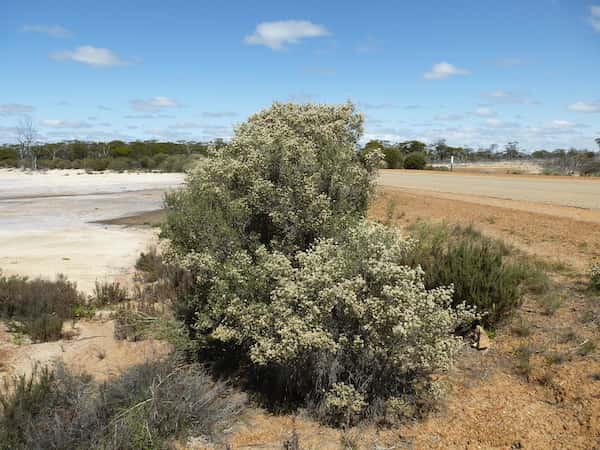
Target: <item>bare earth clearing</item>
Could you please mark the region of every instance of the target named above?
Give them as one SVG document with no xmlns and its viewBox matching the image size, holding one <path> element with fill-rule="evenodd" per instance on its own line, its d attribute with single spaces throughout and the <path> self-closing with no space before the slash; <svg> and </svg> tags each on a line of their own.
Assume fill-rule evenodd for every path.
<svg viewBox="0 0 600 450">
<path fill-rule="evenodd" d="M 483 353 L 465 347 L 454 370 L 446 376 L 450 390 L 444 408 L 426 420 L 390 429 L 371 425 L 345 431 L 330 429 L 303 417 L 275 416 L 258 409 L 249 409 L 234 428 L 228 432 L 227 439 L 232 449 L 279 449 L 295 426 L 303 449 L 338 449 L 343 439 L 356 441 L 358 448 L 433 449 L 600 449 L 600 362 L 597 351 L 583 354 L 579 351 L 586 342 L 598 342 L 600 319 L 600 300 L 586 292 L 584 272 L 592 260 L 600 260 L 600 181 L 564 177 L 479 175 L 429 172 L 381 171 L 381 192 L 370 213 L 372 217 L 403 229 L 420 220 L 442 220 L 452 223 L 472 224 L 488 234 L 502 238 L 529 253 L 564 266 L 552 275 L 562 304 L 552 316 L 533 300 L 528 298 L 518 314 L 528 325 L 529 336 L 517 335 L 511 323 L 498 329 L 491 348 Z M 35 176 L 0 173 L 0 268 L 7 272 L 51 276 L 62 270 L 84 288 L 92 286 L 95 277 L 117 278 L 132 266 L 138 253 L 156 233 L 148 227 L 135 227 L 161 218 L 157 210 L 164 190 L 181 184 L 181 175 L 143 174 L 69 175 L 56 174 Z M 80 321 L 79 335 L 72 340 L 46 344 L 16 345 L 9 334 L 0 328 L 0 372 L 25 372 L 35 358 L 44 362 L 62 356 L 69 366 L 87 370 L 101 380 L 132 364 L 163 354 L 167 349 L 157 341 L 116 342 L 112 336 L 112 321 Z M 532 347 L 531 372 L 526 376 L 515 371 L 517 347 L 528 345 Z M 45 193 L 41 180 L 50 175 L 56 197 L 34 198 Z M 552 353 L 564 355 L 563 362 L 548 362 Z M 22 177 L 36 180 L 16 188 Z M 89 223 L 100 220 L 118 225 Z M 131 216 L 114 222 L 110 218 Z"/>
</svg>

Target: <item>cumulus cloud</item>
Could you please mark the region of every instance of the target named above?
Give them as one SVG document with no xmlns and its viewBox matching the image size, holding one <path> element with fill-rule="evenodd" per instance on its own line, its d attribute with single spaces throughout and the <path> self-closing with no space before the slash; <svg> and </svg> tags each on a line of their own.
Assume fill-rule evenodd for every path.
<svg viewBox="0 0 600 450">
<path fill-rule="evenodd" d="M 141 112 L 156 112 L 162 110 L 166 108 L 170 108 L 180 106 L 175 100 L 168 97 L 162 96 L 156 96 L 149 99 L 134 99 L 129 102 L 133 110 Z"/>
<path fill-rule="evenodd" d="M 100 110 L 105 111 L 110 111 L 113 109 L 104 105 L 99 105 L 96 107 Z"/>
<path fill-rule="evenodd" d="M 596 102 L 589 102 L 579 101 L 569 105 L 568 108 L 570 111 L 579 112 L 592 113 L 596 113 L 600 112 L 600 101 Z"/>
<path fill-rule="evenodd" d="M 302 39 L 328 36 L 332 34 L 324 27 L 305 20 L 288 20 L 284 21 L 263 22 L 258 24 L 253 34 L 249 35 L 244 38 L 244 43 L 248 45 L 262 45 L 270 48 L 274 50 L 284 50 L 286 44 L 298 44 Z"/>
<path fill-rule="evenodd" d="M 71 36 L 71 32 L 59 25 L 26 25 L 22 27 L 21 31 L 24 32 L 38 33 L 45 34 L 52 37 L 59 38 L 66 38 Z"/>
<path fill-rule="evenodd" d="M 116 53 L 109 49 L 90 46 L 82 46 L 70 51 L 70 50 L 52 53 L 50 55 L 51 59 L 59 61 L 72 61 L 96 67 L 108 67 L 128 65 L 130 62 L 123 59 Z"/>
<path fill-rule="evenodd" d="M 546 124 L 544 128 L 551 129 L 568 129 L 578 127 L 578 125 L 577 124 L 570 121 L 564 120 L 554 120 Z"/>
<path fill-rule="evenodd" d="M 6 104 L 0 104 L 0 116 L 5 116 L 23 114 L 27 114 L 33 112 L 35 108 L 32 106 L 23 104 L 11 103 Z"/>
<path fill-rule="evenodd" d="M 600 32 L 600 5 L 592 5 L 594 6 L 590 6 L 590 23 L 594 29 L 595 31 Z"/>
<path fill-rule="evenodd" d="M 439 62 L 441 63 L 434 64 L 431 70 L 423 75 L 424 78 L 428 80 L 433 80 L 444 79 L 452 76 L 461 75 L 467 75 L 471 73 L 468 70 L 459 68 L 449 63 L 445 62 Z"/>
<path fill-rule="evenodd" d="M 73 129 L 90 128 L 93 126 L 87 122 L 81 121 L 74 121 L 55 119 L 45 119 L 41 121 L 41 125 L 45 127 L 54 128 L 64 128 Z"/>
</svg>

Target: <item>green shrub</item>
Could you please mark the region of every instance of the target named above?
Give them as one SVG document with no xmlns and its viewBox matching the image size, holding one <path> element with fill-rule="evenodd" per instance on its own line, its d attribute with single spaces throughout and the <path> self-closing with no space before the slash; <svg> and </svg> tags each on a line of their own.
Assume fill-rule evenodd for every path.
<svg viewBox="0 0 600 450">
<path fill-rule="evenodd" d="M 72 374 L 59 365 L 56 369 L 37 369 L 31 377 L 21 377 L 7 381 L 0 393 L 0 449 L 79 449 L 90 448 L 115 449 L 158 449 L 169 448 L 174 439 L 201 434 L 215 441 L 219 433 L 241 409 L 242 402 L 231 395 L 226 386 L 213 381 L 198 364 L 186 365 L 172 357 L 163 361 L 146 363 L 132 368 L 120 376 L 101 384 L 93 382 L 89 377 Z"/>
<path fill-rule="evenodd" d="M 172 242 L 172 248 L 181 254 L 209 251 L 212 255 L 221 259 L 240 249 L 253 251 L 261 245 L 289 253 L 307 249 L 317 238 L 333 236 L 366 215 L 369 198 L 374 188 L 378 160 L 370 160 L 363 164 L 357 155 L 356 146 L 362 130 L 362 119 L 349 104 L 340 106 L 280 104 L 275 103 L 271 108 L 251 116 L 249 120 L 239 126 L 231 143 L 215 152 L 211 157 L 201 160 L 188 178 L 185 189 L 171 193 L 166 197 L 167 221 L 162 234 Z"/>
<path fill-rule="evenodd" d="M 421 170 L 425 169 L 427 163 L 425 154 L 421 152 L 413 152 L 408 154 L 404 160 L 404 169 L 412 169 Z"/>
<path fill-rule="evenodd" d="M 454 285 L 454 301 L 458 303 L 465 301 L 469 306 L 476 307 L 478 311 L 485 314 L 482 319 L 485 326 L 492 327 L 510 315 L 522 302 L 522 294 L 526 288 L 538 294 L 548 290 L 548 277 L 526 259 L 511 254 L 511 249 L 502 242 L 482 235 L 471 227 L 451 226 L 443 224 L 432 224 L 422 223 L 413 228 L 411 235 L 416 240 L 416 244 L 404 262 L 412 267 L 420 266 L 425 272 L 425 286 L 429 289 L 441 286 Z"/>
<path fill-rule="evenodd" d="M 119 157 L 111 159 L 107 166 L 108 171 L 109 170 L 122 172 L 133 168 L 132 165 L 132 160 L 128 158 L 124 157 Z"/>
<path fill-rule="evenodd" d="M 264 393 L 271 406 L 283 403 L 309 405 L 326 420 L 338 424 L 384 413 L 386 401 L 400 398 L 420 415 L 429 407 L 439 391 L 433 380 L 435 373 L 449 368 L 460 342 L 453 334 L 456 328 L 475 319 L 475 314 L 457 303 L 452 308 L 452 291 L 448 288 L 424 289 L 422 270 L 402 264 L 411 246 L 393 230 L 364 221 L 379 164 L 379 151 L 358 155 L 355 150 L 362 131 L 362 119 L 349 104 L 343 106 L 276 104 L 237 127 L 233 141 L 201 162 L 188 178 L 187 187 L 166 197 L 167 221 L 162 234 L 170 242 L 166 258 L 189 274 L 194 283 L 177 300 L 177 310 L 188 326 L 200 356 L 218 368 L 231 367 L 244 374 L 248 385 Z"/>
<path fill-rule="evenodd" d="M 195 299 L 195 329 L 201 354 L 206 357 L 219 353 L 230 363 L 243 364 L 250 379 L 264 388 L 270 402 L 310 400 L 326 421 L 337 423 L 342 419 L 350 421 L 368 416 L 383 414 L 385 401 L 397 396 L 412 404 L 420 403 L 422 395 L 435 391 L 432 374 L 449 368 L 460 342 L 451 334 L 458 327 L 474 320 L 476 316 L 458 304 L 452 309 L 452 290 L 445 288 L 426 291 L 422 283 L 422 271 L 401 265 L 410 247 L 395 232 L 381 225 L 365 222 L 349 230 L 336 240 L 322 240 L 309 250 L 295 255 L 294 262 L 280 252 L 268 252 L 263 246 L 251 259 L 246 253 L 237 253 L 222 265 L 208 257 L 193 260 L 189 267 L 199 274 L 198 284 L 214 280 L 203 297 Z M 355 392 L 362 402 L 337 397 L 338 392 Z M 432 388 L 416 389 L 426 385 Z"/>
<path fill-rule="evenodd" d="M 383 147 L 384 160 L 388 169 L 398 169 L 403 167 L 403 156 L 402 152 L 399 148 L 393 147 Z"/>
<path fill-rule="evenodd" d="M 105 282 L 101 283 L 96 281 L 95 284 L 94 293 L 92 299 L 94 306 L 101 306 L 119 303 L 129 300 L 129 294 L 126 288 L 121 286 L 119 282 Z"/>
<path fill-rule="evenodd" d="M 27 277 L 14 276 L 6 277 L 0 273 L 0 318 L 10 320 L 13 329 L 27 334 L 35 341 L 45 341 L 61 339 L 62 324 L 66 320 L 74 318 L 74 310 L 77 305 L 85 302 L 84 297 L 77 291 L 75 283 L 71 283 L 63 275 L 58 275 L 55 281 L 44 280 L 39 278 L 30 281 Z"/>
</svg>

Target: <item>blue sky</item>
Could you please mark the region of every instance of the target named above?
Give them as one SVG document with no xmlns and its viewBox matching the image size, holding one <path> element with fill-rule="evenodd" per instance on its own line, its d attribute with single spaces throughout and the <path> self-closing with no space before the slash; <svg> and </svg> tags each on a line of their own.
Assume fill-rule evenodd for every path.
<svg viewBox="0 0 600 450">
<path fill-rule="evenodd" d="M 571 0 L 353 1 L 137 1 L 54 1 L 4 0 L 0 20 L 0 142 L 14 141 L 14 126 L 23 114 L 31 115 L 43 140 L 77 139 L 154 139 L 165 140 L 227 138 L 235 125 L 275 100 L 335 103 L 352 100 L 366 116 L 365 139 L 378 138 L 392 140 L 419 139 L 430 142 L 444 137 L 452 145 L 486 146 L 516 140 L 526 149 L 566 147 L 595 148 L 593 138 L 600 135 L 600 2 Z"/>
</svg>

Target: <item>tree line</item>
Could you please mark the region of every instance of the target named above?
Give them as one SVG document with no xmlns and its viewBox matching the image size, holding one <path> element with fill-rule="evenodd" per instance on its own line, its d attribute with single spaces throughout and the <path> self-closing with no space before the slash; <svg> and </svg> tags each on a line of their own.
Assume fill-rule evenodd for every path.
<svg viewBox="0 0 600 450">
<path fill-rule="evenodd" d="M 504 161 L 513 160 L 539 160 L 546 166 L 551 166 L 561 173 L 573 173 L 578 172 L 589 175 L 600 174 L 600 152 L 586 149 L 580 150 L 574 148 L 549 150 L 544 149 L 527 152 L 520 147 L 518 142 L 514 141 L 509 142 L 501 149 L 498 145 L 494 144 L 486 148 L 473 149 L 468 147 L 452 146 L 447 144 L 445 140 L 439 140 L 429 145 L 421 141 L 413 140 L 394 143 L 378 140 L 371 140 L 364 145 L 362 152 L 368 152 L 376 149 L 383 153 L 385 166 L 392 169 L 401 168 L 424 168 L 427 163 L 433 163 L 448 162 L 453 157 L 456 162 Z M 422 167 L 412 167 L 415 160 L 421 161 Z M 600 138 L 596 138 L 595 141 L 600 149 Z"/>
<path fill-rule="evenodd" d="M 0 145 L 0 166 L 7 167 L 18 167 L 36 169 L 82 169 L 98 171 L 105 170 L 147 170 L 182 171 L 192 162 L 199 157 L 206 156 L 210 147 L 218 148 L 226 144 L 221 139 L 209 142 L 181 141 L 177 142 L 141 141 L 126 142 L 118 140 L 106 142 L 89 142 L 77 140 L 48 143 L 36 143 L 29 141 L 21 141 L 16 144 L 8 144 Z"/>
</svg>

